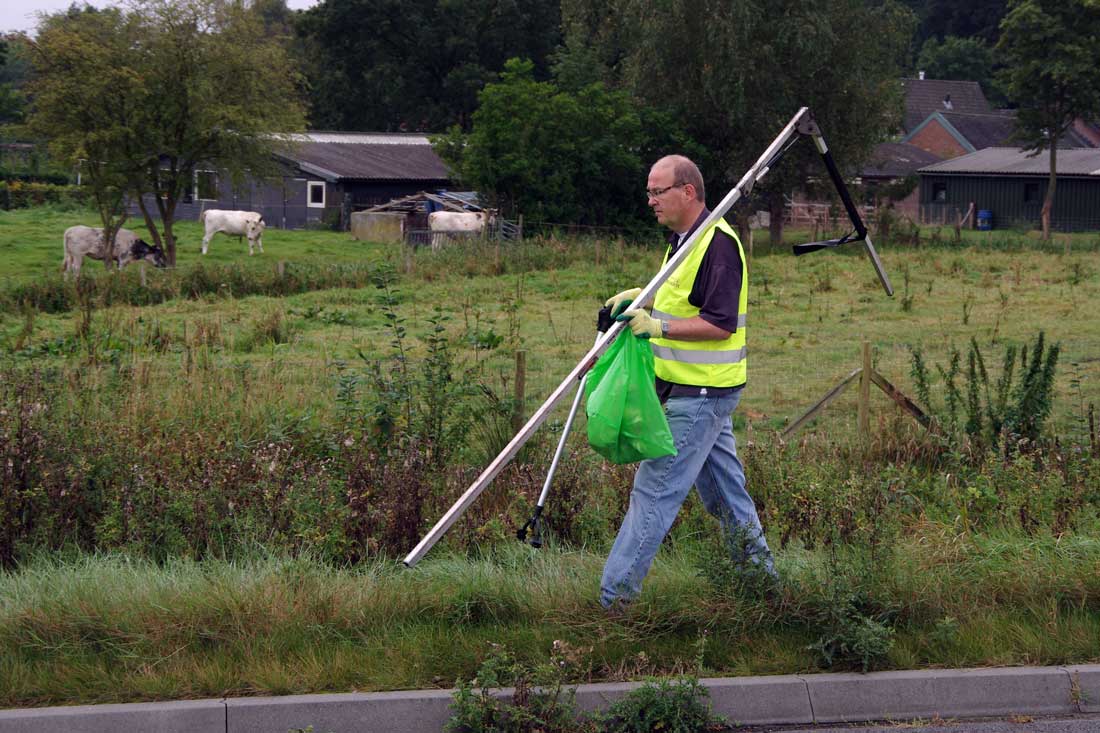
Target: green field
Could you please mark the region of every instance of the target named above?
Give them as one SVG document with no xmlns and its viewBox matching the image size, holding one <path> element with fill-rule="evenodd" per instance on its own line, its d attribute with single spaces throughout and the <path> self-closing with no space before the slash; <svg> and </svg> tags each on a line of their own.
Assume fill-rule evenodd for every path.
<svg viewBox="0 0 1100 733">
<path fill-rule="evenodd" d="M 1095 318 L 1100 297 L 1100 236 L 1073 235 L 1071 255 L 1063 255 L 1061 239 L 1045 248 L 1027 234 L 967 232 L 966 247 L 934 240 L 951 234 L 932 230 L 920 246 L 881 243 L 884 262 L 897 290 L 893 299 L 885 296 L 860 250 L 829 251 L 794 259 L 787 250 L 756 246 L 751 269 L 750 387 L 741 405 L 753 428 L 774 429 L 796 416 L 859 364 L 861 340 L 872 343 L 876 368 L 901 389 L 909 384 L 910 346 L 920 348 L 929 363 L 945 363 L 951 346 L 964 350 L 973 337 L 991 362 L 998 363 L 1005 344 L 1024 345 L 1040 331 L 1063 347 L 1054 420 L 1064 430 L 1079 429 L 1087 403 L 1100 401 L 1100 331 Z M 628 247 L 601 240 L 550 241 L 509 251 L 508 247 L 417 254 L 409 261 L 400 248 L 357 242 L 337 232 L 269 230 L 265 235 L 266 253 L 249 258 L 244 245 L 219 234 L 205 259 L 199 253 L 201 231 L 196 223 L 180 222 L 180 272 L 201 264 L 272 275 L 280 262 L 304 266 L 340 265 L 367 268 L 389 261 L 396 269 L 397 312 L 412 335 L 424 334 L 432 307 L 440 307 L 461 361 L 480 364 L 486 372 L 509 377 L 515 348 L 527 351 L 528 401 L 536 404 L 553 389 L 592 343 L 595 311 L 609 294 L 646 282 L 659 265 L 660 250 Z M 337 361 L 353 360 L 358 352 L 378 353 L 385 343 L 371 336 L 382 322 L 374 288 L 353 290 L 331 289 L 281 298 L 254 297 L 177 300 L 150 308 L 119 308 L 97 315 L 134 342 L 141 328 L 153 322 L 175 346 L 158 356 L 132 346 L 131 357 L 171 383 L 181 349 L 194 340 L 196 328 L 217 332 L 210 367 L 229 370 L 244 360 L 259 369 L 277 368 L 294 386 L 293 397 L 312 404 L 325 403 L 330 384 L 314 378 Z M 62 230 L 75 223 L 95 223 L 91 213 L 27 210 L 0 214 L 0 284 L 58 280 Z M 59 338 L 73 330 L 71 314 L 36 316 L 32 333 L 19 340 L 22 347 Z M 11 308 L 0 314 L 0 338 L 12 345 L 26 328 L 26 316 Z M 265 350 L 254 347 L 255 335 L 276 320 L 286 328 L 285 341 Z M 830 411 L 839 419 L 854 414 L 850 397 Z M 88 262 L 87 269 L 98 279 L 104 272 L 99 262 Z M 852 420 L 843 419 L 830 430 L 849 430 Z"/>
<path fill-rule="evenodd" d="M 421 565 L 410 571 L 396 563 L 512 436 L 517 351 L 525 353 L 528 415 L 592 346 L 596 310 L 610 294 L 648 280 L 662 252 L 611 240 L 548 237 L 517 244 L 470 243 L 435 253 L 355 241 L 342 233 L 268 231 L 263 255 L 248 258 L 246 246 L 219 236 L 203 261 L 197 224 L 180 223 L 183 241 L 176 270 L 112 274 L 93 261 L 80 283 L 61 281 L 61 232 L 73 223 L 96 223 L 89 213 L 44 209 L 0 213 L 0 467 L 0 706 L 451 685 L 471 676 L 496 643 L 533 665 L 546 660 L 556 638 L 577 649 L 573 680 L 623 679 L 670 673 L 749 674 L 834 669 L 1085 662 L 1097 659 L 1100 465 L 1088 407 L 1100 401 L 1100 239 L 1090 233 L 1046 245 L 1022 232 L 971 233 L 959 244 L 945 231 L 879 247 L 898 293 L 886 298 L 861 251 L 823 252 L 801 258 L 757 244 L 750 263 L 750 382 L 736 420 L 740 451 L 785 583 L 767 594 L 724 562 L 713 522 L 693 498 L 675 527 L 639 602 L 621 619 L 606 619 L 595 603 L 600 566 L 625 505 L 633 469 L 606 464 L 588 449 L 578 425 L 548 506 L 550 545 L 539 552 L 519 545 L 513 534 L 532 509 L 565 415 L 565 405 Z M 862 447 L 855 435 L 855 389 L 834 403 L 790 445 L 780 443 L 776 432 L 860 364 L 860 342 L 871 343 L 877 370 L 914 398 L 910 350 L 918 350 L 933 375 L 960 349 L 962 386 L 972 338 L 996 380 L 1006 347 L 1032 345 L 1040 331 L 1061 349 L 1043 433 L 1031 445 L 980 445 L 955 432 L 925 434 L 880 393 L 872 398 L 872 444 Z M 933 413 L 944 416 L 942 381 L 934 379 Z"/>
</svg>

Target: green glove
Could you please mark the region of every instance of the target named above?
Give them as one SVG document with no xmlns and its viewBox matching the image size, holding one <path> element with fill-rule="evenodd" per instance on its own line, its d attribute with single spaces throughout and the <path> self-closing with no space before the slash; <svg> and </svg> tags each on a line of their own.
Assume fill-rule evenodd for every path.
<svg viewBox="0 0 1100 733">
<path fill-rule="evenodd" d="M 611 315 L 613 318 L 623 313 L 632 302 L 641 292 L 642 288 L 633 288 L 623 291 L 615 295 L 605 302 L 605 307 L 610 307 L 612 310 Z"/>
<path fill-rule="evenodd" d="M 653 317 L 645 310 L 640 308 L 627 310 L 621 315 L 616 318 L 617 321 L 627 321 L 633 334 L 640 338 L 656 338 L 662 336 L 662 321 Z"/>
</svg>

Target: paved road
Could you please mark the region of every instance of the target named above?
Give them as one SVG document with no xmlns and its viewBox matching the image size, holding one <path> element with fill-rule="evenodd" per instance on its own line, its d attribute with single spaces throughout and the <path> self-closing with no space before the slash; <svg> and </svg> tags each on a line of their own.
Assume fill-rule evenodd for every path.
<svg viewBox="0 0 1100 733">
<path fill-rule="evenodd" d="M 1081 715 L 1072 717 L 1040 718 L 1028 716 L 1016 716 L 1010 719 L 990 720 L 925 721 L 901 721 L 889 724 L 877 725 L 857 724 L 841 726 L 791 727 L 749 727 L 735 729 L 740 733 L 1096 733 L 1100 732 L 1100 715 Z"/>
</svg>

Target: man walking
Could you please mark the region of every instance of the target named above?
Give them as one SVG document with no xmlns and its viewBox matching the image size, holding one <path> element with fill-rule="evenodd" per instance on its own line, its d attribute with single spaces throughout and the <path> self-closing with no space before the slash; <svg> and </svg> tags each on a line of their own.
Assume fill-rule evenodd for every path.
<svg viewBox="0 0 1100 733">
<path fill-rule="evenodd" d="M 642 461 L 637 471 L 627 513 L 602 573 L 600 603 L 606 608 L 632 600 L 640 592 L 642 581 L 693 484 L 708 511 L 719 519 L 738 560 L 757 563 L 774 576 L 774 566 L 753 501 L 746 490 L 742 464 L 737 457 L 731 417 L 746 381 L 746 352 L 747 270 L 742 245 L 732 228 L 722 219 L 706 231 L 687 258 L 657 291 L 651 313 L 641 308 L 628 308 L 641 291 L 638 287 L 615 295 L 605 303 L 620 320 L 627 320 L 634 335 L 650 339 L 655 359 L 656 388 L 666 413 L 678 454 Z M 647 184 L 648 202 L 659 222 L 671 230 L 665 262 L 688 240 L 707 217 L 703 181 L 697 166 L 685 156 L 666 156 L 652 165 Z"/>
</svg>

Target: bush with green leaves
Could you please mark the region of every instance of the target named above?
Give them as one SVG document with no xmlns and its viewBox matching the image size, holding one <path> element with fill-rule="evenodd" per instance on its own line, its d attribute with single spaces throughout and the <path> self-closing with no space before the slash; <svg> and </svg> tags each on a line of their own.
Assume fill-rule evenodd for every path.
<svg viewBox="0 0 1100 733">
<path fill-rule="evenodd" d="M 607 710 L 581 716 L 575 705 L 576 688 L 564 684 L 576 664 L 578 650 L 556 640 L 548 663 L 533 666 L 519 662 L 505 647 L 495 645 L 480 667 L 474 680 L 458 682 L 452 707 L 455 712 L 445 728 L 448 733 L 648 733 L 655 731 L 666 733 L 701 733 L 726 729 L 726 721 L 712 713 L 706 688 L 695 678 L 687 677 L 648 681 L 612 704 Z"/>
<path fill-rule="evenodd" d="M 1007 451 L 1020 444 L 1035 444 L 1040 440 L 1053 403 L 1054 378 L 1060 351 L 1060 344 L 1046 346 L 1044 333 L 1040 332 L 1031 348 L 1006 345 L 1000 376 L 993 381 L 975 337 L 971 338 L 965 374 L 961 366 L 962 354 L 953 347 L 947 366 L 935 365 L 944 392 L 942 401 L 932 399 L 932 378 L 919 348 L 911 347 L 911 371 L 918 399 L 934 417 L 939 427 L 951 438 L 965 438 L 974 448 L 999 447 Z"/>
<path fill-rule="evenodd" d="M 713 713 L 708 701 L 709 693 L 697 679 L 685 677 L 674 679 L 651 681 L 636 689 L 614 703 L 598 717 L 600 733 L 649 733 L 655 731 L 666 733 L 702 733 L 727 729 L 725 720 Z"/>
<path fill-rule="evenodd" d="M 812 616 L 812 621 L 821 631 L 817 639 L 808 648 L 817 654 L 821 665 L 826 668 L 850 668 L 857 667 L 865 673 L 886 662 L 894 643 L 893 614 L 890 610 L 879 607 L 865 594 L 840 580 L 835 583 Z"/>
<path fill-rule="evenodd" d="M 455 712 L 444 730 L 451 733 L 597 733 L 590 721 L 580 719 L 575 706 L 575 688 L 566 687 L 564 683 L 568 667 L 562 654 L 554 653 L 548 664 L 534 667 L 520 663 L 505 647 L 494 645 L 472 681 L 460 680 L 456 687 L 452 708 Z M 501 688 L 512 687 L 510 696 Z"/>
</svg>

